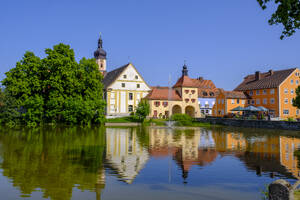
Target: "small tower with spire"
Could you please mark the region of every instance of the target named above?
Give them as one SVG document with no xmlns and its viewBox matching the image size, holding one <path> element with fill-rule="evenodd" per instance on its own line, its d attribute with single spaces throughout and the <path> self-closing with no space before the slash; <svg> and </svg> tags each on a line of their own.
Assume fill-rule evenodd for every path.
<svg viewBox="0 0 300 200">
<path fill-rule="evenodd" d="M 184 61 L 184 63 L 182 71 L 182 76 L 188 76 L 188 71 L 186 63 L 186 61 Z"/>
<path fill-rule="evenodd" d="M 103 42 L 101 37 L 101 33 L 98 41 L 98 47 L 96 51 L 94 52 L 94 56 L 96 60 L 97 65 L 98 64 L 100 72 L 104 75 L 106 74 L 106 55 L 107 55 L 106 51 L 103 50 Z"/>
</svg>

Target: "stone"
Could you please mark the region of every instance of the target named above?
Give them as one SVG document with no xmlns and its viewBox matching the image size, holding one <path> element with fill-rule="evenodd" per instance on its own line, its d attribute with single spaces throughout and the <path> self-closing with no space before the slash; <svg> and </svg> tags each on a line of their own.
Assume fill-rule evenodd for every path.
<svg viewBox="0 0 300 200">
<path fill-rule="evenodd" d="M 285 180 L 281 179 L 278 179 L 270 184 L 268 188 L 269 194 L 269 200 L 294 200 L 293 190 L 291 184 Z"/>
</svg>

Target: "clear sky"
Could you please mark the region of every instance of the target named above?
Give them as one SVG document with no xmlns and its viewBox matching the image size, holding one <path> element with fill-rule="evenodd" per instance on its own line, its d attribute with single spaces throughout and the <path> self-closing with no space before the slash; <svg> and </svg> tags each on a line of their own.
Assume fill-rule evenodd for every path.
<svg viewBox="0 0 300 200">
<path fill-rule="evenodd" d="M 267 22 L 274 8 L 262 11 L 256 0 L 216 0 L 212 1 L 196 0 L 25 0 L 10 0 L 0 2 L 0 80 L 5 77 L 4 73 L 14 66 L 27 50 L 32 51 L 38 56 L 45 57 L 43 50 L 61 42 L 69 44 L 75 51 L 77 61 L 83 57 L 91 58 L 96 47 L 99 35 L 101 31 L 105 50 L 108 54 L 108 70 L 114 69 L 131 61 L 150 85 L 168 85 L 169 73 L 174 83 L 180 75 L 183 63 L 186 59 L 190 77 L 197 77 L 202 76 L 215 82 L 216 86 L 228 90 L 233 89 L 242 80 L 245 75 L 259 71 L 275 70 L 300 66 L 300 32 L 296 33 L 293 37 L 280 41 L 281 26 L 269 26 Z"/>
</svg>

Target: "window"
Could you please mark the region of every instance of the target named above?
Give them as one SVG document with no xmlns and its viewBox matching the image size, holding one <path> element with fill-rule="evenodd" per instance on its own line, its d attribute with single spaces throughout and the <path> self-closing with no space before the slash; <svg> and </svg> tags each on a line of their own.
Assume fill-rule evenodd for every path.
<svg viewBox="0 0 300 200">
<path fill-rule="evenodd" d="M 237 98 L 237 104 L 241 103 L 240 102 L 239 98 L 238 100 Z"/>
<path fill-rule="evenodd" d="M 291 81 L 291 84 L 295 83 L 294 82 L 293 78 Z"/>
<path fill-rule="evenodd" d="M 126 79 L 127 77 L 127 75 L 123 75 L 123 78 Z"/>
<path fill-rule="evenodd" d="M 251 100 L 251 104 L 255 104 L 255 100 Z"/>
<path fill-rule="evenodd" d="M 296 80 L 296 84 L 298 85 L 299 84 L 299 80 Z"/>
<path fill-rule="evenodd" d="M 284 90 L 285 95 L 286 94 L 288 94 L 288 89 L 286 87 Z"/>
<path fill-rule="evenodd" d="M 196 102 L 195 101 L 195 99 L 191 99 L 192 103 Z"/>
<path fill-rule="evenodd" d="M 289 114 L 289 110 L 288 109 L 284 109 L 283 112 L 284 115 L 288 115 Z"/>
<path fill-rule="evenodd" d="M 294 90 L 292 88 L 291 90 L 291 94 L 294 94 Z"/>
<path fill-rule="evenodd" d="M 157 101 L 153 103 L 156 105 L 154 106 L 159 107 L 160 106 L 160 102 L 158 101 Z"/>
<path fill-rule="evenodd" d="M 290 102 L 291 102 L 292 106 L 294 101 L 293 99 L 293 97 Z"/>
<path fill-rule="evenodd" d="M 260 99 L 256 99 L 256 104 L 260 104 Z"/>
<path fill-rule="evenodd" d="M 132 112 L 133 110 L 133 105 L 129 105 L 128 108 L 128 112 Z"/>
<path fill-rule="evenodd" d="M 288 104 L 288 98 L 285 98 L 284 101 L 285 104 Z"/>
<path fill-rule="evenodd" d="M 218 104 L 222 103 L 220 101 L 222 100 L 218 99 Z"/>
<path fill-rule="evenodd" d="M 154 110 L 154 112 L 153 117 L 156 118 L 157 116 L 157 110 Z"/>
<path fill-rule="evenodd" d="M 265 99 L 267 98 L 263 99 L 263 104 L 267 104 L 267 99 Z"/>
<path fill-rule="evenodd" d="M 214 93 L 212 92 L 209 93 L 210 96 L 214 96 Z"/>
<path fill-rule="evenodd" d="M 189 90 L 185 90 L 185 93 L 188 94 L 189 92 Z"/>
<path fill-rule="evenodd" d="M 231 104 L 234 104 L 235 102 L 235 100 L 233 98 L 231 101 Z"/>
<path fill-rule="evenodd" d="M 188 103 L 189 101 L 189 99 L 185 99 L 185 102 Z"/>
<path fill-rule="evenodd" d="M 245 104 L 245 100 L 242 100 L 242 104 Z"/>
<path fill-rule="evenodd" d="M 140 88 L 140 84 L 137 84 L 137 88 Z"/>
<path fill-rule="evenodd" d="M 203 96 L 207 96 L 208 95 L 207 92 L 203 92 Z"/>
<path fill-rule="evenodd" d="M 115 93 L 113 91 L 111 94 L 111 99 L 115 99 Z"/>
<path fill-rule="evenodd" d="M 250 104 L 250 100 L 248 100 L 247 103 Z"/>
<path fill-rule="evenodd" d="M 251 97 L 253 95 L 253 91 L 250 91 L 249 94 Z"/>
<path fill-rule="evenodd" d="M 224 114 L 224 110 L 222 108 L 221 112 L 223 116 Z"/>
<path fill-rule="evenodd" d="M 274 94 L 275 92 L 274 88 L 273 90 L 272 88 L 270 91 L 270 94 Z"/>
<path fill-rule="evenodd" d="M 263 90 L 263 94 L 267 94 L 267 90 Z"/>
<path fill-rule="evenodd" d="M 135 79 L 138 79 L 138 76 L 136 74 Z"/>
<path fill-rule="evenodd" d="M 195 90 L 191 90 L 192 94 L 196 93 L 195 92 Z"/>
<path fill-rule="evenodd" d="M 274 104 L 275 103 L 275 99 L 273 98 L 271 98 L 270 101 L 271 104 Z"/>
<path fill-rule="evenodd" d="M 300 111 L 298 108 L 296 111 L 296 115 L 299 115 Z"/>
<path fill-rule="evenodd" d="M 260 93 L 260 91 L 258 90 L 256 90 L 256 95 L 259 95 Z"/>
<path fill-rule="evenodd" d="M 163 102 L 163 106 L 166 107 L 168 106 L 168 102 Z"/>
<path fill-rule="evenodd" d="M 224 99 L 222 99 L 222 104 L 224 104 Z"/>
<path fill-rule="evenodd" d="M 129 93 L 129 100 L 133 100 L 133 93 Z"/>
<path fill-rule="evenodd" d="M 125 83 L 122 83 L 122 87 L 124 88 L 125 87 Z"/>
</svg>

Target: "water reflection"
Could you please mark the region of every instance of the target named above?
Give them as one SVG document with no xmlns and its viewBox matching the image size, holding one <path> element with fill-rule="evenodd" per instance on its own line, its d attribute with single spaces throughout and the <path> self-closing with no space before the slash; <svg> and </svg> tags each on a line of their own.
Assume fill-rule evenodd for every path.
<svg viewBox="0 0 300 200">
<path fill-rule="evenodd" d="M 59 199 L 75 199 L 74 190 L 88 191 L 94 194 L 93 199 L 101 199 L 104 191 L 118 192 L 111 184 L 111 177 L 130 187 L 137 187 L 134 183 L 147 185 L 162 179 L 166 175 L 154 170 L 157 164 L 161 167 L 167 165 L 176 165 L 176 174 L 180 173 L 181 180 L 180 184 L 192 182 L 193 178 L 202 173 L 201 169 L 211 169 L 213 173 L 223 167 L 219 162 L 225 158 L 231 158 L 228 162 L 233 162 L 233 158 L 243 164 L 235 169 L 227 168 L 222 171 L 222 176 L 234 183 L 240 184 L 236 177 L 232 177 L 226 173 L 238 171 L 245 174 L 251 172 L 248 178 L 260 177 L 294 179 L 299 178 L 299 162 L 293 151 L 300 147 L 300 138 L 282 135 L 282 133 L 259 131 L 252 132 L 247 129 L 207 129 L 175 130 L 164 128 L 82 128 L 78 127 L 70 128 L 54 128 L 10 130 L 0 129 L 0 165 L 3 177 L 8 178 L 12 183 L 13 187 L 20 191 L 19 197 L 31 197 L 33 193 L 38 192 L 42 193 L 42 198 Z M 213 177 L 203 174 L 206 180 L 196 180 L 200 183 L 206 185 Z M 213 183 L 223 184 L 217 175 Z M 179 184 L 176 179 L 172 182 L 170 178 L 168 184 Z M 163 159 L 169 159 L 168 163 Z"/>
</svg>

